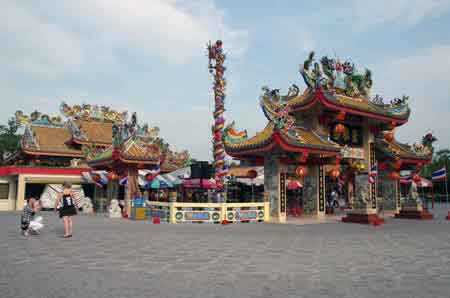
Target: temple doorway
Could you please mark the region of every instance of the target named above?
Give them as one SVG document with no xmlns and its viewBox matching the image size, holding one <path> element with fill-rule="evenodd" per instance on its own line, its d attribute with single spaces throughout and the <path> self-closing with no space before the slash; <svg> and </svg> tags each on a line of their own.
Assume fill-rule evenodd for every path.
<svg viewBox="0 0 450 298">
<path fill-rule="evenodd" d="M 338 178 L 337 179 L 333 178 L 329 175 L 325 175 L 325 215 L 340 215 L 344 214 L 344 210 L 348 207 L 349 198 L 348 200 L 349 193 L 351 193 L 353 188 L 353 181 L 346 181 L 342 179 Z"/>
<path fill-rule="evenodd" d="M 317 215 L 317 199 L 316 186 L 313 179 L 311 179 L 307 176 L 300 178 L 295 175 L 289 175 L 288 178 L 286 188 L 287 202 L 287 206 L 286 213 L 287 217 L 292 219 L 300 217 L 313 216 Z"/>
</svg>

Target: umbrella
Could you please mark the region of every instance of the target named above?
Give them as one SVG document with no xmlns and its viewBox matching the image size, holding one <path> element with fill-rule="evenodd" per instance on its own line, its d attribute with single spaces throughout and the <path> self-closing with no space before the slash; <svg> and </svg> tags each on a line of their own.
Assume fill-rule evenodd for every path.
<svg viewBox="0 0 450 298">
<path fill-rule="evenodd" d="M 201 187 L 207 189 L 215 189 L 217 188 L 216 183 L 214 179 L 202 179 L 202 184 L 200 187 L 200 179 L 184 179 L 182 183 L 183 187 L 188 188 L 199 188 Z"/>
<path fill-rule="evenodd" d="M 186 179 L 190 177 L 191 175 L 191 171 L 190 167 L 184 167 L 169 173 L 169 175 L 182 179 Z"/>
<path fill-rule="evenodd" d="M 165 188 L 172 188 L 173 186 L 174 185 L 170 182 L 166 180 L 160 175 L 157 175 L 150 184 L 150 188 L 154 189 Z"/>
<path fill-rule="evenodd" d="M 177 177 L 170 174 L 164 174 L 166 175 L 162 175 L 163 179 L 169 182 L 173 185 L 180 185 L 182 183 L 181 179 L 180 179 Z"/>
</svg>

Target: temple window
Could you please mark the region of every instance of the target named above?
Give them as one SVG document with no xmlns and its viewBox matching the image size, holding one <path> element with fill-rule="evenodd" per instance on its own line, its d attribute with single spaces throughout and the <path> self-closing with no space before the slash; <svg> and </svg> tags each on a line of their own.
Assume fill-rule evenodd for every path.
<svg viewBox="0 0 450 298">
<path fill-rule="evenodd" d="M 363 143 L 362 132 L 362 128 L 358 126 L 354 126 L 344 125 L 345 128 L 343 132 L 341 133 L 336 130 L 337 122 L 336 124 L 330 126 L 330 138 L 335 142 L 343 146 L 345 145 L 353 147 L 362 147 Z"/>
<path fill-rule="evenodd" d="M 0 183 L 0 200 L 8 200 L 9 194 L 9 183 Z"/>
</svg>

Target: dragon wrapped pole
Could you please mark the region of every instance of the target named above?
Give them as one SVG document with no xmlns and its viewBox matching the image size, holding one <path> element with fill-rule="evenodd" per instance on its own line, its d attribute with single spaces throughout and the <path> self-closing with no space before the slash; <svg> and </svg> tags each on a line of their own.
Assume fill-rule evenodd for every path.
<svg viewBox="0 0 450 298">
<path fill-rule="evenodd" d="M 208 46 L 209 70 L 213 77 L 214 81 L 213 87 L 215 108 L 213 113 L 214 119 L 214 123 L 212 128 L 213 140 L 212 139 L 213 147 L 213 153 L 214 161 L 213 165 L 214 169 L 214 176 L 218 190 L 223 190 L 224 182 L 224 176 L 226 175 L 225 164 L 225 153 L 223 141 L 222 139 L 225 120 L 223 116 L 224 110 L 225 90 L 226 82 L 224 77 L 224 73 L 226 69 L 224 66 L 225 57 L 222 46 L 222 41 L 218 40 L 213 44 L 209 43 Z"/>
</svg>

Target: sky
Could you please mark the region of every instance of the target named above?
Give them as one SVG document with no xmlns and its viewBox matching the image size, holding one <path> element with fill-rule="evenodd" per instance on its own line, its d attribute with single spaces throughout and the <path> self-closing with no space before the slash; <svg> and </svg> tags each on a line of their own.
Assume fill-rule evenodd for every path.
<svg viewBox="0 0 450 298">
<path fill-rule="evenodd" d="M 176 150 L 188 149 L 194 158 L 208 160 L 212 159 L 210 130 L 212 123 L 213 98 L 211 89 L 212 80 L 207 68 L 206 45 L 209 40 L 222 39 L 227 56 L 225 76 L 227 80 L 226 121 L 235 121 L 238 129 L 246 129 L 250 135 L 263 128 L 267 121 L 260 110 L 258 98 L 264 85 L 274 88 L 281 88 L 283 94 L 292 83 L 305 87 L 298 71 L 298 65 L 303 62 L 309 51 L 314 50 L 318 57 L 325 55 L 351 60 L 360 67 L 372 69 L 374 83 L 373 94 L 379 94 L 387 100 L 409 94 L 412 113 L 409 122 L 397 131 L 399 141 L 413 143 L 430 130 L 438 137 L 437 149 L 450 147 L 448 127 L 450 123 L 450 32 L 450 0 L 307 1 L 173 0 L 134 0 L 20 1 L 0 0 L 0 38 L 1 42 L 0 53 L 0 122 L 5 123 L 18 109 L 28 113 L 36 110 L 56 116 L 60 102 L 79 104 L 85 103 L 111 106 L 115 110 L 137 111 L 139 121 L 160 127 L 160 135 Z"/>
</svg>

